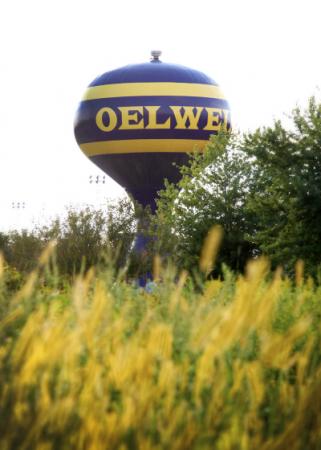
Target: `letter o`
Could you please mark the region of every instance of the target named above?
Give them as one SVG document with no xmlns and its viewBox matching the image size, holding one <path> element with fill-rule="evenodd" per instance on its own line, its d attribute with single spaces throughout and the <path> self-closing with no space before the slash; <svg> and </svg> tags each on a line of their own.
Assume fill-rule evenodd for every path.
<svg viewBox="0 0 321 450">
<path fill-rule="evenodd" d="M 105 132 L 109 132 L 115 129 L 115 128 L 117 124 L 117 118 L 116 114 L 112 109 L 108 107 L 104 107 L 99 110 L 96 115 L 96 121 L 97 127 L 101 130 Z M 108 114 L 109 118 L 109 125 L 107 126 L 104 124 L 103 119 L 104 114 Z"/>
</svg>

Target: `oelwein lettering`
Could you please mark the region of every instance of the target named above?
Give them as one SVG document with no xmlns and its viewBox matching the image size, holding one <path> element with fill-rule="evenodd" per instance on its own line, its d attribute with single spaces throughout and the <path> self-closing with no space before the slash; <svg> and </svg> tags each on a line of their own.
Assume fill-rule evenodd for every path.
<svg viewBox="0 0 321 450">
<path fill-rule="evenodd" d="M 116 108 L 120 113 L 120 119 L 114 108 L 108 107 L 104 107 L 99 110 L 96 115 L 96 124 L 99 129 L 104 132 L 110 132 L 116 129 L 121 130 L 150 129 L 181 129 L 198 130 L 201 116 L 205 112 L 206 116 L 205 125 L 200 129 L 208 131 L 212 131 L 227 130 L 229 126 L 229 110 L 220 108 L 197 106 L 168 106 L 170 111 L 164 118 L 164 113 L 159 114 L 161 106 L 120 106 Z"/>
</svg>

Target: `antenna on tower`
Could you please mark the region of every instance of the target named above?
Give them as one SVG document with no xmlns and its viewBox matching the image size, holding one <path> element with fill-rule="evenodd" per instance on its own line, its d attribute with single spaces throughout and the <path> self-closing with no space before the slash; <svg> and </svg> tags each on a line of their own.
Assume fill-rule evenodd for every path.
<svg viewBox="0 0 321 450">
<path fill-rule="evenodd" d="M 151 55 L 152 57 L 151 62 L 160 62 L 159 57 L 161 56 L 162 52 L 159 50 L 153 50 L 151 51 Z"/>
</svg>

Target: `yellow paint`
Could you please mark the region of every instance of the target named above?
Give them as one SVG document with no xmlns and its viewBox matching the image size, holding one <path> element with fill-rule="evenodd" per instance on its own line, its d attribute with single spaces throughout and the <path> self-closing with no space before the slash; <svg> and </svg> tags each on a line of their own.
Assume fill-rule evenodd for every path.
<svg viewBox="0 0 321 450">
<path fill-rule="evenodd" d="M 225 98 L 222 92 L 218 86 L 205 84 L 191 83 L 159 82 L 160 83 L 148 82 L 146 83 L 126 83 L 108 84 L 99 86 L 89 87 L 85 93 L 82 100 L 92 100 L 104 98 L 108 98 L 146 96 L 186 96 L 212 98 L 223 99 Z"/>
<path fill-rule="evenodd" d="M 204 108 L 203 107 L 199 107 L 183 106 L 185 107 L 177 106 L 170 106 L 170 108 L 174 113 L 177 124 L 174 129 L 185 129 L 198 130 L 198 121 L 202 112 Z M 188 118 L 190 123 L 189 126 L 186 125 Z M 194 109 L 196 109 L 196 114 L 194 114 Z M 183 117 L 181 112 L 183 108 Z"/>
<path fill-rule="evenodd" d="M 171 125 L 171 121 L 170 116 L 165 122 L 161 123 L 157 123 L 157 112 L 160 108 L 160 106 L 145 106 L 146 110 L 148 111 L 148 115 L 149 119 L 147 124 L 146 129 L 170 129 Z"/>
<path fill-rule="evenodd" d="M 221 115 L 222 109 L 218 108 L 205 108 L 208 114 L 208 119 L 207 124 L 204 128 L 204 130 L 214 131 L 218 131 L 220 129 L 221 125 Z"/>
<path fill-rule="evenodd" d="M 96 121 L 97 127 L 101 130 L 105 132 L 109 132 L 113 130 L 116 127 L 117 123 L 117 118 L 116 114 L 113 109 L 112 109 L 108 107 L 105 107 L 100 109 L 97 113 L 96 117 Z M 109 124 L 107 127 L 103 121 L 104 115 L 108 115 L 109 119 Z"/>
<path fill-rule="evenodd" d="M 104 107 L 99 110 L 96 116 L 96 123 L 99 129 L 105 132 L 113 131 L 116 128 L 120 130 L 153 129 L 171 129 L 173 124 L 173 119 L 175 119 L 176 125 L 174 129 L 187 130 L 196 130 L 200 129 L 198 125 L 202 112 L 205 111 L 207 115 L 207 124 L 203 129 L 209 131 L 217 131 L 221 128 L 227 132 L 229 120 L 229 110 L 218 108 L 205 108 L 202 106 L 167 106 L 170 110 L 169 115 L 164 122 L 158 122 L 157 113 L 162 106 L 124 106 L 116 108 L 121 112 L 120 122 L 118 125 L 118 117 L 113 109 L 108 107 Z M 105 125 L 103 118 L 107 113 L 109 120 L 109 126 Z"/>
<path fill-rule="evenodd" d="M 171 139 L 134 139 L 130 140 L 120 140 L 102 141 L 80 144 L 81 149 L 88 157 L 97 155 L 112 154 L 141 153 L 155 153 L 159 152 L 164 153 L 189 153 L 195 151 L 202 151 L 208 143 L 208 140 Z"/>
<path fill-rule="evenodd" d="M 142 129 L 144 128 L 143 113 L 143 106 L 127 106 L 125 107 L 118 107 L 121 113 L 121 124 L 119 127 L 120 130 L 125 130 Z M 141 117 L 139 119 L 138 114 L 139 113 Z"/>
<path fill-rule="evenodd" d="M 223 115 L 224 120 L 223 118 L 222 130 L 223 129 L 225 131 L 229 130 L 228 129 L 228 125 L 229 121 L 230 111 L 226 109 L 222 109 Z"/>
</svg>

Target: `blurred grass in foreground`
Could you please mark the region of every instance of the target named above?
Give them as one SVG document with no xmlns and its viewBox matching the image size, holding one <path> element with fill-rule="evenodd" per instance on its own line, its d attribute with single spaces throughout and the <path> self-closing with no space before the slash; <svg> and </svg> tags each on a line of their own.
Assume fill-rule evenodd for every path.
<svg viewBox="0 0 321 450">
<path fill-rule="evenodd" d="M 1 262 L 0 325 L 0 450 L 146 449 L 252 449 L 319 449 L 321 445 L 321 355 L 320 344 L 321 288 L 303 277 L 302 265 L 298 263 L 295 283 L 281 277 L 281 273 L 270 274 L 265 259 L 250 263 L 245 277 L 234 278 L 233 274 L 226 272 L 224 281 L 215 280 L 202 283 L 195 287 L 185 273 L 178 276 L 173 269 L 162 269 L 158 260 L 156 278 L 161 279 L 151 295 L 128 284 L 110 268 L 96 275 L 93 270 L 77 279 L 72 287 L 61 288 L 57 275 L 51 268 L 50 248 L 42 256 L 37 269 L 18 293 L 9 294 L 5 287 L 6 270 Z M 204 271 L 210 267 L 205 254 Z"/>
</svg>

